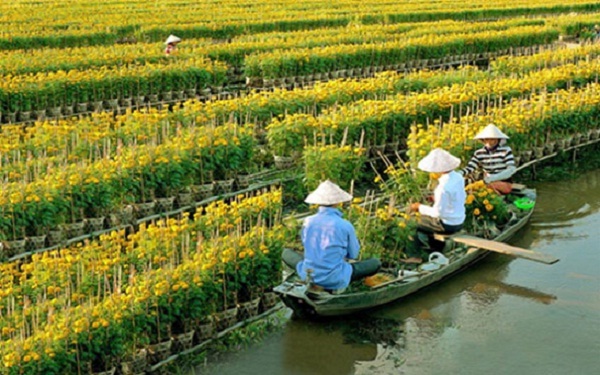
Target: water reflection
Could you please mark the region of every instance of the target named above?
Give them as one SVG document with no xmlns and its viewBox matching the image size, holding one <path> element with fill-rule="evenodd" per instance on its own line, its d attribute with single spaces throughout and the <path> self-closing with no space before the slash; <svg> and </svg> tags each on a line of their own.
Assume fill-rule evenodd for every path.
<svg viewBox="0 0 600 375">
<path fill-rule="evenodd" d="M 336 324 L 343 334 L 345 342 L 351 344 L 368 343 L 379 344 L 385 347 L 390 346 L 403 347 L 402 335 L 404 330 L 404 325 L 395 319 L 385 318 L 368 315 L 358 315 L 358 316 L 347 318 L 342 321 L 338 320 Z"/>
<path fill-rule="evenodd" d="M 474 292 L 478 295 L 511 295 L 529 299 L 547 305 L 552 303 L 558 298 L 554 295 L 541 292 L 527 287 L 509 284 L 497 280 L 486 283 L 478 283 L 472 288 L 472 292 Z"/>
<path fill-rule="evenodd" d="M 292 322 L 292 331 L 285 332 L 291 339 L 286 341 L 286 357 L 290 360 L 285 363 L 284 374 L 352 374 L 361 363 L 366 363 L 372 374 L 372 364 L 376 363 L 378 357 L 385 356 L 385 362 L 397 366 L 401 364 L 401 357 L 396 355 L 405 347 L 404 331 L 405 327 L 404 323 L 395 319 L 385 318 L 368 315 L 361 315 L 340 319 L 322 320 L 318 322 Z M 303 333 L 299 335 L 291 335 L 297 330 Z M 343 342 L 343 347 L 339 347 L 340 336 Z M 332 343 L 339 344 L 336 350 Z M 307 332 L 309 337 L 303 337 Z"/>
<path fill-rule="evenodd" d="M 465 346 L 485 344 L 491 335 L 500 334 L 510 329 L 510 321 L 502 320 L 503 299 L 515 297 L 521 300 L 532 301 L 540 305 L 549 305 L 557 301 L 557 296 L 532 288 L 505 282 L 501 280 L 507 276 L 511 259 L 494 254 L 473 269 L 456 276 L 450 281 L 442 284 L 397 303 L 386 306 L 374 312 L 373 315 L 397 320 L 404 328 L 403 334 L 398 338 L 397 345 L 378 345 L 377 355 L 375 359 L 368 361 L 362 360 L 356 362 L 354 374 L 371 375 L 402 373 L 415 374 L 431 374 L 444 369 L 444 373 L 462 373 L 462 360 L 467 354 L 462 351 Z"/>
<path fill-rule="evenodd" d="M 317 321 L 309 321 L 293 320 L 286 328 L 286 338 L 283 343 L 285 359 L 282 371 L 286 374 L 349 374 L 353 373 L 356 363 L 361 361 L 368 362 L 375 360 L 379 352 L 383 351 L 400 350 L 404 347 L 404 324 L 396 319 L 385 318 L 366 315 L 359 315 L 340 319 L 324 319 Z"/>
<path fill-rule="evenodd" d="M 531 221 L 531 228 L 536 239 L 534 245 L 542 244 L 560 240 L 569 240 L 576 241 L 587 237 L 591 234 L 577 229 L 579 222 L 600 211 L 600 173 L 596 171 L 585 174 L 575 180 L 551 183 L 543 183 L 536 186 L 538 194 L 538 205 Z"/>
<path fill-rule="evenodd" d="M 350 323 L 346 324 L 339 320 L 313 322 L 298 320 L 292 320 L 286 327 L 284 340 L 282 342 L 284 360 L 281 373 L 297 375 L 312 374 L 318 375 L 341 374 L 351 374 L 354 367 L 355 361 L 369 361 L 375 359 L 377 354 L 377 348 L 372 340 L 363 335 L 362 322 L 354 321 L 354 324 Z"/>
</svg>

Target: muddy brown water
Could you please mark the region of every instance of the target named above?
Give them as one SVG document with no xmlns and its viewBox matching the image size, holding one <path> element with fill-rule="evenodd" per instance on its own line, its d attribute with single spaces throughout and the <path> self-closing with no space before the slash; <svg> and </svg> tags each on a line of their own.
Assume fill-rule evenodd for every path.
<svg viewBox="0 0 600 375">
<path fill-rule="evenodd" d="M 515 245 L 550 254 L 561 259 L 557 264 L 549 265 L 492 254 L 471 268 L 447 281 L 408 298 L 361 315 L 316 322 L 288 319 L 281 329 L 246 349 L 224 356 L 219 360 L 196 368 L 193 374 L 245 375 L 256 374 L 274 375 L 389 374 L 424 375 L 433 374 L 470 374 L 585 375 L 600 374 L 600 171 L 596 171 L 569 182 L 537 184 L 538 202 L 531 222 L 510 242 Z"/>
</svg>

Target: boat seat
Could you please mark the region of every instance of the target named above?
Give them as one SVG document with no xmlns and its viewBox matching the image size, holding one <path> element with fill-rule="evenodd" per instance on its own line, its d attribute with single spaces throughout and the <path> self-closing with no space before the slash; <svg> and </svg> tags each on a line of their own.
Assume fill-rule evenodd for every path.
<svg viewBox="0 0 600 375">
<path fill-rule="evenodd" d="M 444 243 L 447 239 L 451 238 L 452 234 L 449 234 L 435 233 L 434 236 L 435 239 L 439 241 L 444 241 Z"/>
<path fill-rule="evenodd" d="M 457 235 L 461 235 L 467 233 L 463 230 L 460 230 L 460 231 L 450 234 L 435 233 L 434 238 L 439 241 L 443 241 L 445 243 L 444 246 L 443 250 L 440 251 L 444 254 L 451 254 L 453 249 L 455 248 L 455 242 L 452 240 L 453 236 Z"/>
<path fill-rule="evenodd" d="M 335 290 L 326 289 L 320 286 L 315 284 L 311 284 L 307 289 L 306 291 L 306 295 L 314 299 L 324 298 L 328 298 L 332 296 L 333 295 L 338 295 L 343 293 L 346 289 L 346 288 Z"/>
<path fill-rule="evenodd" d="M 433 238 L 439 241 L 441 241 L 446 242 L 447 240 L 452 238 L 453 236 L 466 233 L 462 230 L 459 231 L 454 233 L 449 234 L 445 233 L 434 233 Z"/>
</svg>

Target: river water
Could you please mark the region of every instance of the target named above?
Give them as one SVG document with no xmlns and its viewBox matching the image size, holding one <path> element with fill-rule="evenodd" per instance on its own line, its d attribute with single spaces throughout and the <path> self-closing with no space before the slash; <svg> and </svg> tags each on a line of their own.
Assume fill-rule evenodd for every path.
<svg viewBox="0 0 600 375">
<path fill-rule="evenodd" d="M 196 368 L 195 374 L 244 375 L 248 374 L 285 375 L 405 374 L 411 375 L 447 374 L 600 375 L 600 170 L 567 182 L 537 184 L 538 202 L 530 223 L 512 240 L 512 244 L 559 257 L 560 261 L 552 266 L 493 253 L 466 271 L 398 303 L 394 303 L 359 316 L 333 319 L 318 322 L 288 319 L 281 329 L 245 350 L 227 355 L 217 362 Z"/>
</svg>

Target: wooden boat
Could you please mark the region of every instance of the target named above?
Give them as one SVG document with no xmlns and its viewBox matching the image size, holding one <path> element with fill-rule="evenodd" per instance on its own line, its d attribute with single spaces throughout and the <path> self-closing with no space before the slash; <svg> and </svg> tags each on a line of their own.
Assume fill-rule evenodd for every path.
<svg viewBox="0 0 600 375">
<path fill-rule="evenodd" d="M 489 253 L 486 249 L 455 243 L 451 250 L 444 254 L 450 262 L 434 270 L 421 264 L 415 271 L 401 271 L 391 280 L 373 287 L 365 291 L 347 292 L 340 294 L 334 294 L 324 291 L 316 291 L 298 278 L 295 272 L 286 277 L 283 283 L 273 289 L 287 306 L 291 308 L 297 316 L 303 317 L 320 316 L 333 316 L 350 314 L 392 302 L 400 299 L 432 285 L 450 276 L 471 265 Z M 515 235 L 529 220 L 533 211 L 533 207 L 528 207 L 510 221 L 494 239 L 494 243 L 505 247 L 506 252 L 511 252 L 513 248 L 526 253 L 543 256 L 545 255 L 509 246 L 498 242 L 505 242 Z M 535 191 L 531 189 L 523 189 L 517 194 L 535 197 Z M 473 239 L 489 243 L 493 242 L 467 236 L 463 236 L 468 244 Z M 554 263 L 557 259 L 548 261 L 542 260 L 546 263 Z"/>
</svg>

